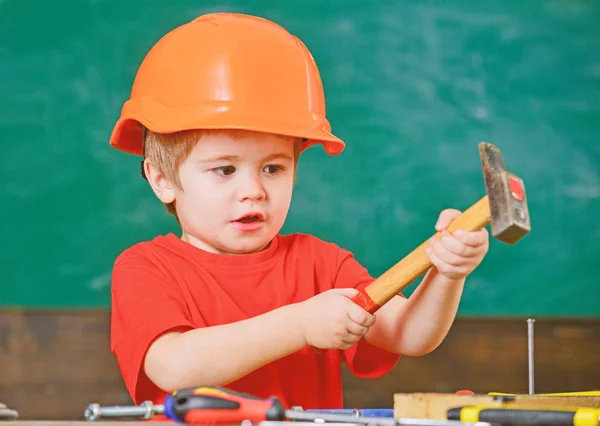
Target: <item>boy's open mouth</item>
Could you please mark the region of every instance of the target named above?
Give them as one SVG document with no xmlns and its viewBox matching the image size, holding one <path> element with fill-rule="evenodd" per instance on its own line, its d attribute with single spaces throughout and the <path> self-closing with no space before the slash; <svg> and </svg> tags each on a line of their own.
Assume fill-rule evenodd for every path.
<svg viewBox="0 0 600 426">
<path fill-rule="evenodd" d="M 238 220 L 239 222 L 244 223 L 250 223 L 258 220 L 258 217 L 256 216 L 247 216 Z"/>
<path fill-rule="evenodd" d="M 234 221 L 234 222 L 247 223 L 251 223 L 264 220 L 264 215 L 261 213 L 256 213 L 252 212 L 254 213 L 247 214 L 235 220 Z"/>
</svg>

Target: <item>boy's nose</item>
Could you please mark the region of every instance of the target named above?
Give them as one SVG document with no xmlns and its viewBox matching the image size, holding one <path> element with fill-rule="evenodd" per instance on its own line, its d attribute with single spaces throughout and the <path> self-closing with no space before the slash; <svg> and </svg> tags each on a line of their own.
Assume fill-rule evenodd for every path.
<svg viewBox="0 0 600 426">
<path fill-rule="evenodd" d="M 239 197 L 241 201 L 248 200 L 257 200 L 264 199 L 266 195 L 263 184 L 260 178 L 256 176 L 247 176 L 242 179 L 239 191 Z"/>
</svg>

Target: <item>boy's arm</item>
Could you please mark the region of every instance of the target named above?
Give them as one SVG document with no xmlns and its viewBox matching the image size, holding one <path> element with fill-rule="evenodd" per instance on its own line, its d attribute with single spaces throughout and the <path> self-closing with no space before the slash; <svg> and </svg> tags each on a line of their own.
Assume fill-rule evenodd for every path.
<svg viewBox="0 0 600 426">
<path fill-rule="evenodd" d="M 207 386 L 219 386 L 233 381 L 260 367 L 303 348 L 306 344 L 296 313 L 296 305 L 288 305 L 256 317 L 230 324 L 194 329 L 183 333 L 169 332 L 156 339 L 151 345 L 145 358 L 144 368 L 147 375 L 160 389 L 171 390 L 194 386 L 200 383 Z"/>
<path fill-rule="evenodd" d="M 488 250 L 489 240 L 488 233 L 485 228 L 475 232 L 458 230 L 452 235 L 445 230 L 452 220 L 460 215 L 460 211 L 453 209 L 447 209 L 441 212 L 436 228 L 440 233 L 440 237 L 431 240 L 430 246 L 425 252 L 434 266 L 428 271 L 418 287 L 407 301 L 397 296 L 386 304 L 376 313 L 377 321 L 364 338 L 374 345 L 399 354 L 418 356 L 431 352 L 442 342 L 450 328 L 457 312 L 466 277 L 479 265 Z"/>
<path fill-rule="evenodd" d="M 349 299 L 357 294 L 355 289 L 333 289 L 312 297 L 302 302 L 287 305 L 258 316 L 230 324 L 193 329 L 182 333 L 166 333 L 153 342 L 145 358 L 145 373 L 156 385 L 165 390 L 173 390 L 197 385 L 220 386 L 231 382 L 269 363 L 299 350 L 308 345 L 322 349 L 342 349 L 351 347 L 363 337 L 363 326 L 358 323 L 362 321 L 364 311 Z"/>
<path fill-rule="evenodd" d="M 375 325 L 370 329 L 365 338 L 371 344 L 394 353 L 410 356 L 418 356 L 426 354 L 434 350 L 443 340 L 447 334 L 454 320 L 461 297 L 465 279 L 451 280 L 439 273 L 436 268 L 431 268 L 427 273 L 420 284 L 407 300 L 397 295 L 382 307 L 375 314 L 377 318 Z"/>
</svg>

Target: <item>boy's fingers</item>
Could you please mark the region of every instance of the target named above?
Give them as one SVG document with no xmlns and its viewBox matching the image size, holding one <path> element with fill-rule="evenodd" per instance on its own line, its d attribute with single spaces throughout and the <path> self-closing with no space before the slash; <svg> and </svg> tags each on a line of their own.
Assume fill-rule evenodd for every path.
<svg viewBox="0 0 600 426">
<path fill-rule="evenodd" d="M 376 316 L 372 314 L 368 314 L 366 323 L 364 324 L 363 325 L 367 326 L 365 327 L 370 327 L 374 325 L 376 321 Z"/>
<path fill-rule="evenodd" d="M 444 209 L 440 214 L 435 226 L 435 229 L 438 231 L 445 229 L 456 217 L 460 216 L 461 212 L 456 209 Z"/>
<path fill-rule="evenodd" d="M 482 228 L 480 231 L 472 232 L 468 232 L 463 230 L 459 230 L 455 231 L 454 235 L 461 241 L 465 244 L 472 247 L 477 247 L 483 245 L 489 237 L 489 234 L 486 228 Z"/>
<path fill-rule="evenodd" d="M 427 248 L 426 250 L 426 254 L 430 260 L 433 265 L 441 272 L 444 266 L 444 263 L 436 254 L 431 248 Z"/>
<path fill-rule="evenodd" d="M 358 292 L 359 291 L 354 288 L 336 288 L 329 291 L 351 298 L 355 296 Z"/>
<path fill-rule="evenodd" d="M 352 303 L 348 310 L 348 315 L 351 320 L 357 324 L 364 326 L 370 327 L 374 322 L 374 316 L 370 314 L 357 304 Z"/>
<path fill-rule="evenodd" d="M 367 324 L 364 324 L 368 327 L 369 327 L 373 326 L 376 322 L 376 316 L 373 314 L 369 314 Z"/>
<path fill-rule="evenodd" d="M 353 342 L 347 343 L 349 342 L 343 342 L 342 347 L 341 345 L 340 349 L 345 350 L 349 349 L 357 342 Z"/>
<path fill-rule="evenodd" d="M 359 341 L 362 337 L 363 336 L 357 336 L 353 334 L 350 334 L 343 338 L 342 337 L 342 341 L 345 347 L 345 349 L 347 349 L 351 347 Z"/>
<path fill-rule="evenodd" d="M 368 330 L 368 327 L 364 326 L 358 324 L 353 321 L 348 321 L 346 324 L 346 328 L 349 333 L 358 337 L 362 337 Z"/>
<path fill-rule="evenodd" d="M 480 251 L 479 249 L 464 243 L 456 236 L 449 234 L 443 234 L 448 231 L 443 231 L 441 241 L 446 249 L 455 254 L 462 257 L 473 257 L 479 255 Z"/>
<path fill-rule="evenodd" d="M 444 262 L 448 264 L 457 266 L 464 263 L 464 259 L 448 250 L 441 241 L 433 241 L 430 246 L 437 257 Z"/>
<path fill-rule="evenodd" d="M 433 265 L 435 267 L 439 266 L 438 265 L 438 261 L 437 257 L 431 248 L 432 247 L 428 247 L 425 249 L 425 253 L 427 257 Z"/>
</svg>

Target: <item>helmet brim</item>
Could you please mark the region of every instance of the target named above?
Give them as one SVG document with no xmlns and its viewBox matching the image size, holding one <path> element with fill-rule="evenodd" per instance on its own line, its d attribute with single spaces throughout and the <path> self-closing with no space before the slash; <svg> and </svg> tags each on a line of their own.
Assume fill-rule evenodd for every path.
<svg viewBox="0 0 600 426">
<path fill-rule="evenodd" d="M 300 120 L 296 122 L 282 122 L 272 118 L 266 114 L 260 115 L 237 112 L 231 105 L 224 101 L 216 103 L 175 107 L 167 107 L 153 100 L 141 98 L 129 100 L 124 105 L 121 116 L 114 127 L 110 140 L 110 145 L 118 150 L 135 155 L 143 155 L 142 148 L 143 137 L 145 128 L 157 133 L 169 134 L 187 130 L 206 129 L 237 129 L 276 134 L 305 139 L 302 150 L 314 145 L 321 144 L 328 155 L 338 155 L 344 150 L 345 144 L 342 140 L 332 134 L 330 125 L 325 117 L 313 115 L 310 120 Z M 307 121 L 313 124 L 307 127 Z"/>
</svg>

